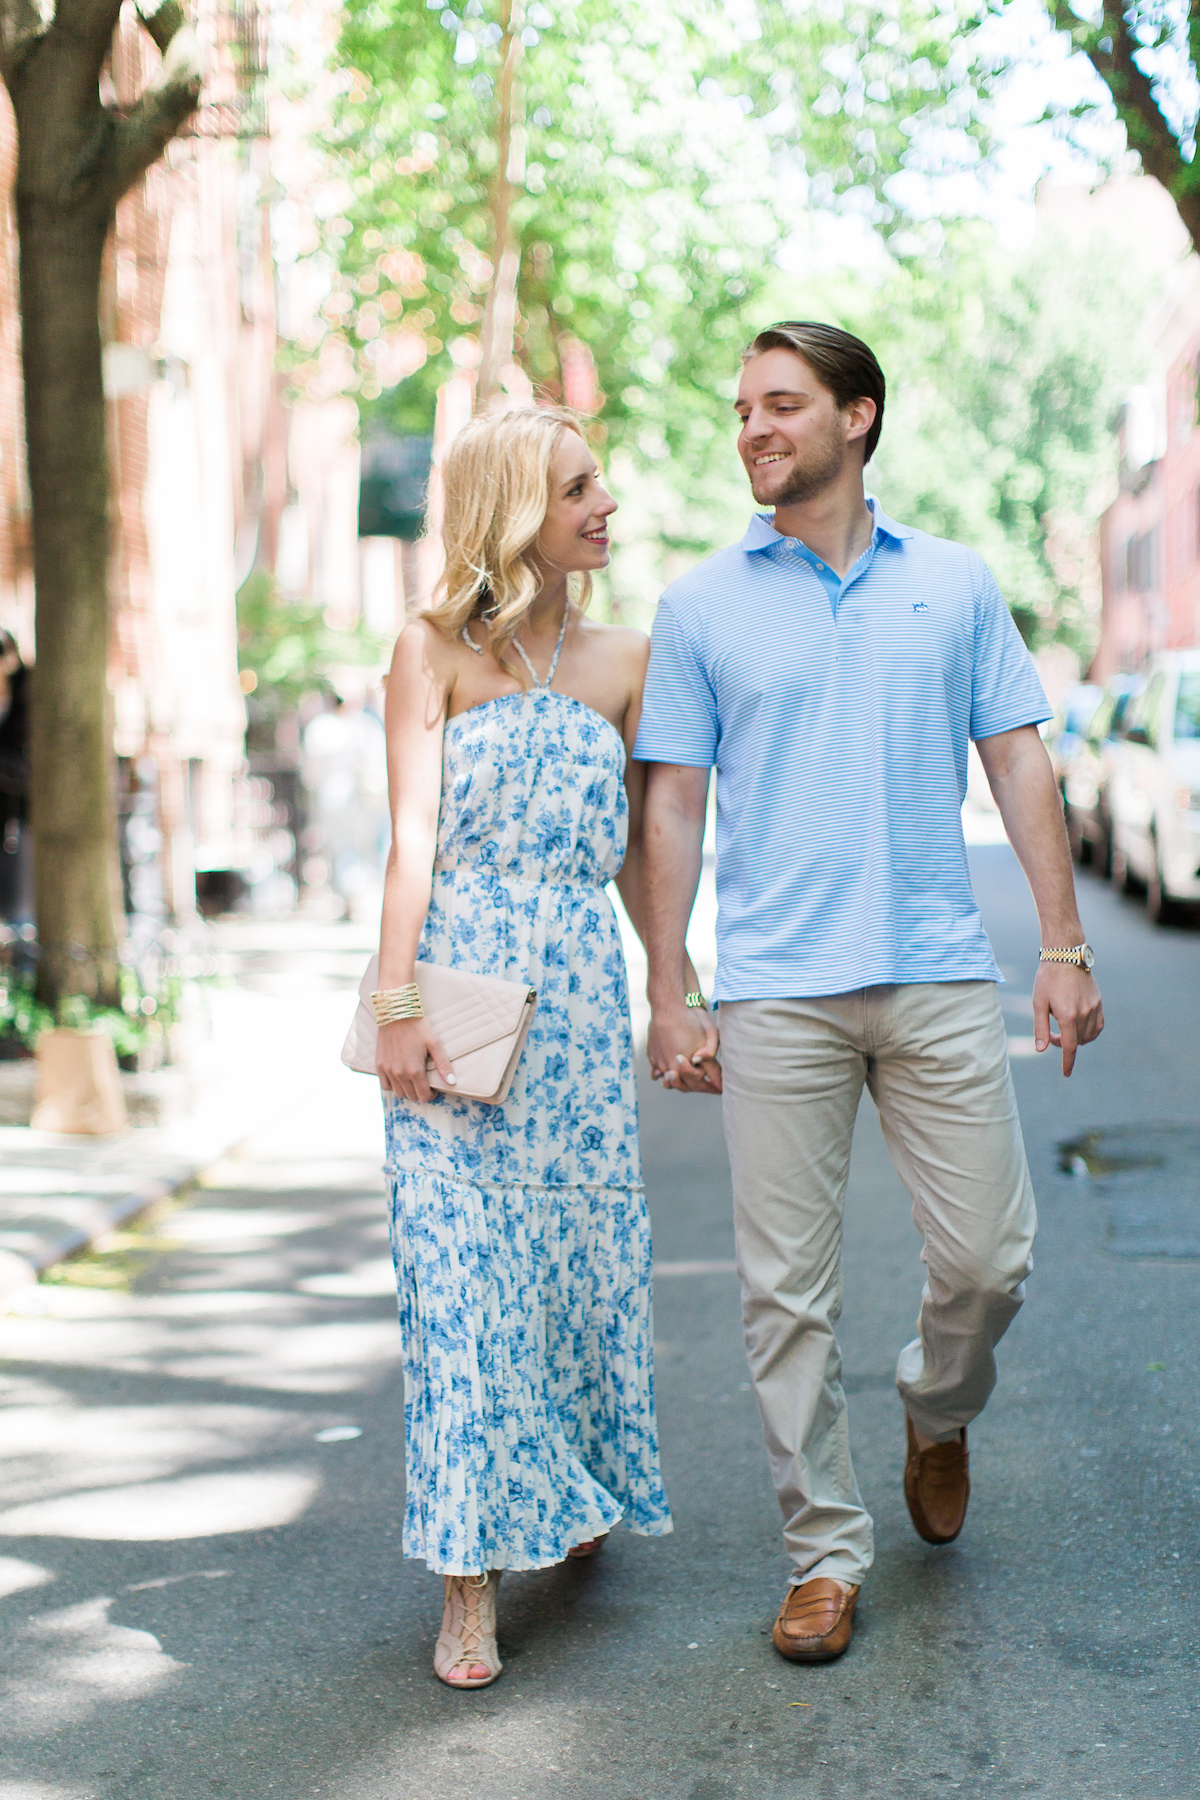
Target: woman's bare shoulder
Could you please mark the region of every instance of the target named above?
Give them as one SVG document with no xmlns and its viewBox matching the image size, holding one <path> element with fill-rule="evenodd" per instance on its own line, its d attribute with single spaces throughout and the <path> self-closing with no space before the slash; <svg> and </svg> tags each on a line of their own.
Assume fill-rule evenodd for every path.
<svg viewBox="0 0 1200 1800">
<path fill-rule="evenodd" d="M 646 633 L 634 627 L 592 620 L 585 617 L 582 623 L 585 634 L 592 638 L 592 642 L 602 645 L 606 653 L 632 669 L 644 672 L 648 662 L 650 651 L 650 640 Z"/>
<path fill-rule="evenodd" d="M 407 621 L 396 640 L 391 666 L 393 674 L 404 680 L 425 680 L 444 681 L 453 671 L 457 663 L 456 646 L 429 618 L 418 616 Z"/>
</svg>

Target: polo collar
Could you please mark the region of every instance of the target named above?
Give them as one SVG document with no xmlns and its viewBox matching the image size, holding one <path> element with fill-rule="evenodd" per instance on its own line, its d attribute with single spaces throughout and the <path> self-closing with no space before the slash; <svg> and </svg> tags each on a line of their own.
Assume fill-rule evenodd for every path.
<svg viewBox="0 0 1200 1800">
<path fill-rule="evenodd" d="M 772 522 L 773 513 L 761 513 L 753 516 L 741 541 L 741 548 L 748 554 L 767 549 L 776 544 L 789 541 L 776 531 Z M 894 522 L 884 514 L 878 501 L 872 497 L 867 500 L 874 519 L 873 541 L 878 541 L 878 537 L 888 537 L 899 543 L 915 536 L 913 530 Z"/>
</svg>

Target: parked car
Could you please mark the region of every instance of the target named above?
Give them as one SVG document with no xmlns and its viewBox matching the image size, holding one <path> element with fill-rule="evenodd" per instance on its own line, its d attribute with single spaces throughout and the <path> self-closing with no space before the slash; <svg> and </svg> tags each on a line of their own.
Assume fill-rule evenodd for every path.
<svg viewBox="0 0 1200 1800">
<path fill-rule="evenodd" d="M 1112 877 L 1124 891 L 1145 887 L 1149 912 L 1156 922 L 1167 922 L 1183 904 L 1200 904 L 1200 651 L 1166 652 L 1154 658 L 1147 671 L 1145 689 L 1129 703 L 1109 787 L 1112 828 Z"/>
<path fill-rule="evenodd" d="M 1057 779 L 1061 785 L 1066 765 L 1076 754 L 1103 694 L 1103 688 L 1091 683 L 1077 683 L 1065 689 L 1058 701 L 1053 719 L 1042 731 Z"/>
<path fill-rule="evenodd" d="M 1145 685 L 1143 676 L 1122 674 L 1110 678 L 1083 736 L 1075 740 L 1072 752 L 1062 757 L 1059 774 L 1069 841 L 1076 862 L 1091 863 L 1105 878 L 1111 874 L 1112 837 L 1109 786 L 1120 743 L 1121 730 L 1129 704 Z"/>
</svg>

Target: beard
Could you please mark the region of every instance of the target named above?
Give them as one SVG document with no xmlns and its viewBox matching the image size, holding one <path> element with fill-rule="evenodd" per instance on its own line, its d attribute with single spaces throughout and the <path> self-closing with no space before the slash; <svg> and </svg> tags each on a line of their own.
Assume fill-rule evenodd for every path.
<svg viewBox="0 0 1200 1800">
<path fill-rule="evenodd" d="M 842 472 L 847 448 L 838 425 L 835 421 L 820 439 L 809 445 L 803 463 L 797 455 L 780 486 L 774 488 L 770 482 L 771 466 L 759 471 L 751 471 L 751 486 L 754 499 L 760 504 L 778 506 L 801 504 L 814 498 L 835 481 Z"/>
</svg>

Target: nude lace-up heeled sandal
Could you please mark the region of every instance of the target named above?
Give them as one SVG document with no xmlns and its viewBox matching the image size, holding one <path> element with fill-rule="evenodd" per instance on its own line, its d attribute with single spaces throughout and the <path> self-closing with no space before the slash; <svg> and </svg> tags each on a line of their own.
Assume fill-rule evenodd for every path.
<svg viewBox="0 0 1200 1800">
<path fill-rule="evenodd" d="M 607 1540 L 608 1533 L 604 1533 L 593 1540 L 589 1540 L 571 1547 L 567 1552 L 568 1559 L 577 1560 L 582 1560 L 592 1557 L 602 1550 Z"/>
<path fill-rule="evenodd" d="M 496 1598 L 502 1571 L 494 1570 L 486 1574 L 444 1577 L 444 1615 L 434 1655 L 434 1670 L 439 1679 L 453 1688 L 474 1689 L 491 1685 L 503 1670 L 496 1643 Z M 478 1667 L 487 1670 L 482 1676 L 471 1672 Z"/>
</svg>

